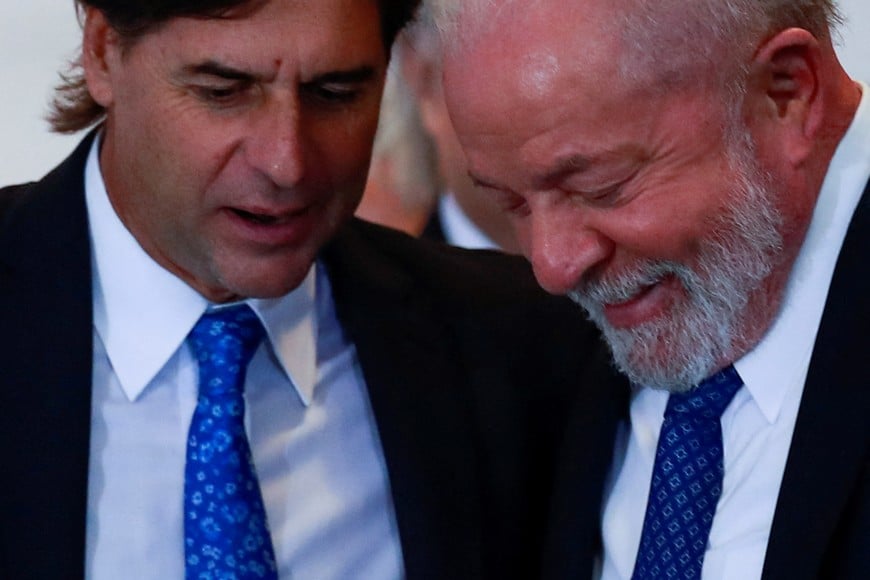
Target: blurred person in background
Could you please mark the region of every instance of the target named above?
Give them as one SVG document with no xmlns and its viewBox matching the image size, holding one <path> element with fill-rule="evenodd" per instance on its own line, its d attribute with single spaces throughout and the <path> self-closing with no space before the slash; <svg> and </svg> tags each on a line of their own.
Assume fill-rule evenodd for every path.
<svg viewBox="0 0 870 580">
<path fill-rule="evenodd" d="M 372 160 L 363 197 L 356 211 L 358 217 L 379 224 L 395 228 L 418 237 L 426 226 L 435 207 L 440 185 L 434 141 L 421 122 L 417 101 L 407 84 L 399 66 L 403 59 L 401 42 L 397 41 L 393 48 L 393 55 L 387 74 L 372 155 Z"/>
<path fill-rule="evenodd" d="M 415 22 L 402 32 L 394 48 L 396 62 L 392 64 L 388 80 L 367 192 L 358 212 L 361 217 L 461 247 L 476 249 L 493 249 L 515 254 L 520 251 L 508 218 L 492 198 L 477 191 L 467 174 L 467 162 L 458 142 L 444 103 L 441 79 L 439 39 L 432 18 L 432 9 L 440 0 L 423 3 Z M 385 190 L 396 192 L 392 197 L 383 197 L 378 193 Z M 434 159 L 423 144 L 428 140 L 434 154 Z M 431 173 L 433 158 L 437 168 L 435 175 Z"/>
</svg>

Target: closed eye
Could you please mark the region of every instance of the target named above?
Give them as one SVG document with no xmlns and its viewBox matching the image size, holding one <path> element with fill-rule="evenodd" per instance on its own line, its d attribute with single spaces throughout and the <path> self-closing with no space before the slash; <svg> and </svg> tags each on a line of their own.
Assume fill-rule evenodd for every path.
<svg viewBox="0 0 870 580">
<path fill-rule="evenodd" d="M 484 185 L 476 184 L 475 187 L 481 194 L 489 196 L 494 199 L 496 208 L 500 211 L 516 217 L 523 217 L 529 214 L 529 208 L 526 199 L 522 196 L 511 191 Z"/>
<path fill-rule="evenodd" d="M 221 83 L 213 84 L 201 84 L 193 86 L 193 92 L 200 100 L 214 106 L 227 107 L 233 106 L 238 104 L 246 97 L 253 87 L 253 83 L 247 82 L 234 82 L 230 84 Z"/>
<path fill-rule="evenodd" d="M 312 100 L 329 105 L 342 105 L 349 104 L 357 100 L 362 92 L 358 85 L 338 84 L 326 83 L 328 84 L 312 83 L 307 83 L 302 86 L 302 94 Z"/>
<path fill-rule="evenodd" d="M 360 100 L 369 89 L 375 85 L 376 75 L 375 68 L 368 66 L 344 71 L 335 71 L 323 74 L 301 84 L 301 91 L 303 98 L 307 97 L 312 102 L 327 105 L 348 105 Z"/>
<path fill-rule="evenodd" d="M 626 194 L 626 189 L 634 179 L 639 170 L 635 170 L 629 175 L 621 178 L 617 181 L 594 188 L 566 183 L 561 189 L 571 196 L 575 197 L 581 202 L 592 206 L 601 207 L 608 207 L 620 205 L 629 199 Z"/>
<path fill-rule="evenodd" d="M 618 195 L 622 188 L 623 183 L 619 183 L 595 190 L 589 191 L 585 191 L 581 193 L 585 201 L 598 204 L 603 204 L 613 200 Z"/>
</svg>

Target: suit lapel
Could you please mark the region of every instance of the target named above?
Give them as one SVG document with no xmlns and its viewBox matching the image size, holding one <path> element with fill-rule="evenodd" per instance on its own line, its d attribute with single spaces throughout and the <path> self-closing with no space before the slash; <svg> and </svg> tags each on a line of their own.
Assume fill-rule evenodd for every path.
<svg viewBox="0 0 870 580">
<path fill-rule="evenodd" d="M 776 509 L 763 574 L 764 578 L 814 578 L 819 575 L 825 552 L 830 546 L 839 521 L 847 517 L 845 504 L 860 476 L 868 444 L 868 417 L 870 413 L 870 392 L 866 370 L 862 368 L 867 356 L 866 336 L 870 315 L 867 298 L 870 294 L 870 277 L 866 272 L 866 253 L 870 228 L 870 183 L 854 215 L 838 260 L 814 349 Z"/>
<path fill-rule="evenodd" d="M 0 242 L 0 328 L 15 330 L 0 334 L 0 368 L 4 369 L 4 387 L 0 394 L 0 434 L 7 456 L 6 478 L 0 478 L 3 511 L 0 572 L 11 577 L 78 578 L 84 574 L 92 360 L 92 311 L 90 251 L 83 183 L 84 164 L 94 135 L 85 140 L 71 157 L 39 183 L 22 188 L 26 201 L 11 200 Z M 407 575 L 414 578 L 474 578 L 480 576 L 480 539 L 476 516 L 478 508 L 476 464 L 469 438 L 470 410 L 446 327 L 432 309 L 429 300 L 371 250 L 366 240 L 351 226 L 325 252 L 339 317 L 358 350 L 386 458 Z"/>
<path fill-rule="evenodd" d="M 5 216 L 6 224 L 0 237 L 0 327 L 6 331 L 0 335 L 0 369 L 4 369 L 3 388 L 0 392 L 0 430 L 6 458 L 3 482 L 3 549 L 8 551 L 2 561 L 7 577 L 74 578 L 84 575 L 85 533 L 91 390 L 92 345 L 92 309 L 89 240 L 83 188 L 83 167 L 92 139 L 88 137 L 68 160 L 37 184 L 22 188 L 23 198 L 16 197 Z"/>
<path fill-rule="evenodd" d="M 411 578 L 479 578 L 481 574 L 476 464 L 469 427 L 472 423 L 467 380 L 459 370 L 460 363 L 443 316 L 439 316 L 428 296 L 376 251 L 357 225 L 351 223 L 324 253 L 339 318 L 357 349 L 384 450 L 402 546 L 406 575 Z"/>
</svg>

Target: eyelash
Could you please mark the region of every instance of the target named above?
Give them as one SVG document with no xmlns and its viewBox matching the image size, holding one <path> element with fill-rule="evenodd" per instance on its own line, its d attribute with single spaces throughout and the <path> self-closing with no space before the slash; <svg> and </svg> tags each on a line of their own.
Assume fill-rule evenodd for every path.
<svg viewBox="0 0 870 580">
<path fill-rule="evenodd" d="M 618 205 L 624 197 L 623 193 L 626 188 L 633 180 L 637 172 L 635 172 L 618 182 L 593 191 L 581 191 L 575 192 L 584 202 L 597 205 Z"/>
<path fill-rule="evenodd" d="M 594 202 L 600 202 L 608 200 L 618 193 L 622 188 L 623 183 L 619 183 L 594 191 L 587 192 L 583 194 L 583 197 L 588 200 Z"/>
<path fill-rule="evenodd" d="M 231 106 L 237 102 L 251 86 L 248 84 L 236 84 L 228 86 L 211 86 L 205 85 L 195 87 L 194 91 L 201 100 L 214 105 L 223 106 Z"/>
<path fill-rule="evenodd" d="M 496 206 L 502 211 L 508 214 L 520 217 L 524 216 L 528 214 L 528 205 L 525 199 L 521 196 L 508 192 L 496 190 Z"/>
<path fill-rule="evenodd" d="M 210 86 L 206 85 L 194 87 L 194 90 L 199 99 L 213 106 L 228 108 L 240 103 L 246 94 L 253 86 L 248 83 L 225 86 Z M 331 89 L 321 85 L 302 85 L 302 98 L 317 104 L 329 106 L 345 106 L 359 100 L 362 91 L 356 88 L 347 88 Z"/>
<path fill-rule="evenodd" d="M 494 191 L 497 207 L 502 211 L 512 216 L 520 218 L 528 216 L 530 212 L 527 201 L 521 196 L 513 193 L 481 186 L 477 186 L 485 190 Z M 601 205 L 609 205 L 617 202 L 616 198 L 621 192 L 627 180 L 626 181 L 611 185 L 596 191 L 578 192 L 566 191 L 565 193 L 572 197 L 576 196 L 578 200 L 582 199 L 584 204 Z"/>
<path fill-rule="evenodd" d="M 355 102 L 360 96 L 361 92 L 358 88 L 344 87 L 331 88 L 327 85 L 312 84 L 310 85 L 303 85 L 303 95 L 308 96 L 311 100 L 329 105 L 345 105 Z"/>
</svg>

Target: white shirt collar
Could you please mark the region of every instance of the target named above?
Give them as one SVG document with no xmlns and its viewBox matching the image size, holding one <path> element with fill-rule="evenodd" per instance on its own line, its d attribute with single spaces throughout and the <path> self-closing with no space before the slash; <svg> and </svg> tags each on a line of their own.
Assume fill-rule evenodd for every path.
<svg viewBox="0 0 870 580">
<path fill-rule="evenodd" d="M 851 125 L 836 149 L 816 203 L 809 229 L 790 276 L 780 313 L 763 339 L 755 348 L 734 364 L 751 395 L 769 422 L 774 423 L 792 386 L 804 384 L 837 258 L 854 212 L 870 177 L 870 97 L 867 86 L 861 84 L 862 99 Z"/>
<path fill-rule="evenodd" d="M 108 197 L 99 166 L 99 137 L 94 140 L 85 168 L 85 191 L 92 246 L 94 325 L 123 390 L 130 401 L 135 401 L 183 343 L 189 332 L 210 304 L 204 297 L 152 259 L 141 247 L 116 214 Z M 316 381 L 317 341 L 316 305 L 318 268 L 313 265 L 303 283 L 283 298 L 247 301 L 264 324 L 273 352 L 305 405 L 311 402 Z"/>
</svg>

